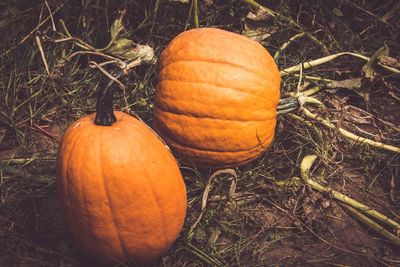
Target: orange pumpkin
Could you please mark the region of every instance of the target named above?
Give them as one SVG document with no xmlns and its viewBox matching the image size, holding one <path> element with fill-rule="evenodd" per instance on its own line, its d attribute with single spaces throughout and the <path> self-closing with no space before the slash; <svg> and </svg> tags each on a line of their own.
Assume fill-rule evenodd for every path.
<svg viewBox="0 0 400 267">
<path fill-rule="evenodd" d="M 113 113 L 109 93 L 105 102 L 110 102 L 107 107 L 100 110 L 98 105 L 97 113 L 82 118 L 75 122 L 67 129 L 60 146 L 57 167 L 57 182 L 59 199 L 72 237 L 80 248 L 101 264 L 112 265 L 130 259 L 138 263 L 147 263 L 159 256 L 171 246 L 182 229 L 186 210 L 186 189 L 178 166 L 173 156 L 158 137 L 142 122 L 127 114 L 120 112 Z"/>
<path fill-rule="evenodd" d="M 178 156 L 201 167 L 219 167 L 238 166 L 253 160 L 260 156 L 268 147 L 273 140 L 276 123 L 276 110 L 280 96 L 280 74 L 277 66 L 270 54 L 262 45 L 244 36 L 223 30 L 211 28 L 202 28 L 186 31 L 175 37 L 161 55 L 155 98 L 154 127 L 174 152 Z"/>
</svg>

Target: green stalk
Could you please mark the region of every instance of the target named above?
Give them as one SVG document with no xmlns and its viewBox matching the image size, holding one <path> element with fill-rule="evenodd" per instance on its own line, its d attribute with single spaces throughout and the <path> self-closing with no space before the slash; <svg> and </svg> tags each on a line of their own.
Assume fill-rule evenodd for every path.
<svg viewBox="0 0 400 267">
<path fill-rule="evenodd" d="M 279 115 L 289 113 L 298 108 L 307 104 L 315 105 L 316 106 L 321 107 L 325 107 L 324 104 L 317 99 L 312 97 L 309 97 L 302 94 L 304 93 L 298 93 L 298 94 L 294 96 L 281 99 L 280 98 L 279 104 L 277 107 L 277 114 Z"/>
<path fill-rule="evenodd" d="M 345 137 L 359 143 L 363 144 L 367 144 L 373 146 L 377 148 L 383 149 L 394 152 L 399 153 L 400 153 L 400 148 L 390 145 L 379 142 L 366 138 L 356 135 L 340 127 L 337 127 L 333 124 L 327 120 L 324 119 L 318 115 L 314 114 L 302 105 L 302 111 L 305 116 L 316 120 L 326 127 L 332 129 L 337 129 L 341 135 L 342 134 Z"/>
<path fill-rule="evenodd" d="M 199 24 L 198 11 L 198 0 L 193 0 L 194 10 L 194 20 L 195 28 L 199 28 Z"/>
<path fill-rule="evenodd" d="M 303 32 L 299 33 L 290 38 L 290 39 L 281 45 L 281 46 L 276 52 L 273 57 L 275 61 L 277 60 L 280 55 L 280 53 L 284 50 L 295 40 L 300 38 L 304 36 L 305 34 L 306 33 Z"/>
<path fill-rule="evenodd" d="M 343 53 L 338 53 L 314 60 L 296 65 L 285 69 L 280 72 L 282 77 L 283 76 L 288 75 L 288 74 L 296 72 L 300 70 L 300 68 L 306 69 L 320 65 L 333 60 L 341 56 L 349 55 L 363 60 L 368 61 L 371 59 L 367 57 L 360 54 L 349 52 L 341 52 Z M 378 65 L 387 70 L 397 74 L 400 74 L 400 70 L 384 65 L 379 62 L 378 61 Z"/>
<path fill-rule="evenodd" d="M 298 95 L 309 96 L 313 95 L 317 93 L 322 90 L 321 86 L 317 86 L 319 85 L 312 87 L 306 90 L 302 91 L 298 93 L 294 92 L 289 93 L 290 96 L 294 96 Z"/>
<path fill-rule="evenodd" d="M 386 230 L 386 229 L 372 220 L 371 219 L 352 207 L 348 205 L 344 204 L 341 205 L 344 207 L 358 219 L 363 223 L 374 230 L 376 232 L 387 238 L 388 240 L 397 245 L 400 246 L 400 238 Z"/>
<path fill-rule="evenodd" d="M 290 97 L 286 98 L 280 99 L 279 104 L 277 108 L 277 114 L 279 115 L 283 114 L 288 113 L 299 108 L 300 105 L 298 100 L 297 97 Z"/>
<path fill-rule="evenodd" d="M 314 181 L 310 177 L 310 169 L 317 157 L 316 155 L 308 155 L 303 158 L 301 165 L 301 176 L 305 184 L 314 189 L 320 192 L 327 193 L 332 196 L 336 199 L 353 207 L 381 221 L 386 223 L 394 228 L 396 232 L 400 233 L 400 224 L 381 213 L 353 199 L 333 189 L 324 186 Z"/>
</svg>

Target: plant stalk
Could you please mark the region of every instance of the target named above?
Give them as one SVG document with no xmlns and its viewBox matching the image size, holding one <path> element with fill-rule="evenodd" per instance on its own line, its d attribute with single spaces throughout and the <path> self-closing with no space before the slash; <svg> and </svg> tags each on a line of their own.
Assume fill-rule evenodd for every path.
<svg viewBox="0 0 400 267">
<path fill-rule="evenodd" d="M 400 153 L 400 148 L 395 146 L 389 145 L 379 142 L 356 135 L 340 127 L 336 127 L 335 125 L 319 116 L 313 113 L 303 106 L 302 111 L 305 116 L 316 120 L 326 127 L 332 129 L 336 129 L 345 137 L 359 143 L 363 144 L 367 144 L 373 146 L 377 148 L 383 149 L 394 152 L 399 153 Z"/>
<path fill-rule="evenodd" d="M 97 125 L 102 126 L 111 126 L 117 120 L 113 111 L 113 92 L 114 91 L 109 88 L 116 82 L 114 81 L 118 79 L 119 78 L 124 74 L 123 70 L 117 70 L 117 74 L 114 78 L 116 79 L 111 79 L 106 86 L 102 92 L 98 94 L 96 109 L 96 114 L 94 123 Z"/>
<path fill-rule="evenodd" d="M 199 24 L 198 9 L 198 0 L 193 0 L 194 10 L 194 20 L 195 28 L 199 28 Z"/>
<path fill-rule="evenodd" d="M 349 52 L 341 52 L 343 53 L 338 53 L 314 60 L 296 65 L 285 69 L 280 72 L 282 77 L 283 76 L 288 75 L 288 74 L 296 72 L 300 70 L 300 68 L 306 69 L 320 65 L 333 60 L 337 58 L 338 57 L 348 55 L 359 58 L 363 60 L 368 61 L 371 59 L 367 57 L 360 54 Z M 394 73 L 399 74 L 400 74 L 400 70 L 381 64 L 383 63 L 378 62 L 377 64 L 383 68 Z"/>
<path fill-rule="evenodd" d="M 354 208 L 348 205 L 344 204 L 341 205 L 344 207 L 358 219 L 363 223 L 374 230 L 376 232 L 380 234 L 386 238 L 391 242 L 397 245 L 398 246 L 400 246 L 400 238 L 386 230 L 386 229 L 369 218 Z"/>
<path fill-rule="evenodd" d="M 396 232 L 400 232 L 400 224 L 381 213 L 353 199 L 333 189 L 324 186 L 314 181 L 310 177 L 310 169 L 317 157 L 316 155 L 308 155 L 303 158 L 301 165 L 301 176 L 305 184 L 314 189 L 320 192 L 327 193 L 331 195 L 336 199 L 353 207 L 381 221 L 386 223 L 396 229 Z"/>
</svg>

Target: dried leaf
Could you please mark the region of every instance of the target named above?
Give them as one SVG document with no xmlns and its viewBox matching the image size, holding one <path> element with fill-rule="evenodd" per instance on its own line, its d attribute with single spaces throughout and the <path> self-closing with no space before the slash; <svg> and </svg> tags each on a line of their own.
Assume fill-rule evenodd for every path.
<svg viewBox="0 0 400 267">
<path fill-rule="evenodd" d="M 376 77 L 376 72 L 377 74 L 376 67 L 378 62 L 380 58 L 384 57 L 389 55 L 389 47 L 385 44 L 384 46 L 379 49 L 373 54 L 368 62 L 363 66 L 362 70 L 364 73 L 365 77 L 371 80 L 375 79 Z"/>
<path fill-rule="evenodd" d="M 109 53 L 119 58 L 132 60 L 136 59 L 140 59 L 144 63 L 150 63 L 154 62 L 155 57 L 153 48 L 147 45 L 135 44 L 132 40 L 125 38 L 121 38 L 116 41 L 112 46 L 108 48 L 105 52 Z"/>
<path fill-rule="evenodd" d="M 306 216 L 307 216 L 315 212 L 315 208 L 312 204 L 306 203 L 308 204 L 303 205 L 303 211 Z"/>
<path fill-rule="evenodd" d="M 398 59 L 388 56 L 383 56 L 379 58 L 379 62 L 387 66 L 395 68 L 400 68 L 400 63 Z"/>
<path fill-rule="evenodd" d="M 325 209 L 331 206 L 331 201 L 327 199 L 322 199 L 321 202 L 321 206 Z"/>
<path fill-rule="evenodd" d="M 329 88 L 335 89 L 336 88 L 344 88 L 352 90 L 355 90 L 360 89 L 362 79 L 360 78 L 355 78 L 353 79 L 349 79 L 338 81 L 332 81 L 326 84 L 326 87 Z"/>
<path fill-rule="evenodd" d="M 245 24 L 245 28 L 242 34 L 256 41 L 261 43 L 267 39 L 271 36 L 271 32 L 269 28 L 257 27 L 253 27 L 247 24 Z"/>
<path fill-rule="evenodd" d="M 189 0 L 168 0 L 171 2 L 176 2 L 185 3 L 189 3 Z"/>
<path fill-rule="evenodd" d="M 247 14 L 246 18 L 255 21 L 263 21 L 271 17 L 271 14 L 266 9 L 262 7 L 258 7 L 255 13 L 251 12 L 251 11 Z"/>
<path fill-rule="evenodd" d="M 135 48 L 134 48 L 120 52 L 116 52 L 112 53 L 113 55 L 123 59 L 132 60 L 139 59 L 142 61 L 140 62 L 148 63 L 152 63 L 154 59 L 154 52 L 152 48 L 150 46 L 146 45 L 136 45 Z"/>
<path fill-rule="evenodd" d="M 153 48 L 148 45 L 141 45 L 137 44 L 135 48 L 130 50 L 120 56 L 127 58 L 128 59 L 140 58 L 142 62 L 147 63 L 153 63 L 155 60 L 154 52 Z"/>
<path fill-rule="evenodd" d="M 209 7 L 210 6 L 214 3 L 214 0 L 204 0 L 205 6 Z"/>
<path fill-rule="evenodd" d="M 216 227 L 212 227 L 211 230 L 211 236 L 208 241 L 208 244 L 212 245 L 216 245 L 214 244 L 216 243 L 218 239 L 221 234 L 221 230 L 220 229 Z"/>
<path fill-rule="evenodd" d="M 357 124 L 365 124 L 369 125 L 371 124 L 371 120 L 368 120 L 364 118 L 360 117 L 354 116 L 351 114 L 346 114 L 346 120 L 347 120 L 352 123 Z"/>
<path fill-rule="evenodd" d="M 327 103 L 333 107 L 337 110 L 341 110 L 345 105 L 348 100 L 349 97 L 341 97 L 341 98 L 333 96 L 333 97 L 327 99 Z"/>
</svg>

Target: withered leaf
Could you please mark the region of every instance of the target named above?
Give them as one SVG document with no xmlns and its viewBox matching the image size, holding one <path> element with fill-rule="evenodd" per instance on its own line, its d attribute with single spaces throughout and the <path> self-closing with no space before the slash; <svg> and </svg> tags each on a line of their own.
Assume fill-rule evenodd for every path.
<svg viewBox="0 0 400 267">
<path fill-rule="evenodd" d="M 271 17 L 271 16 L 270 12 L 266 9 L 262 7 L 258 7 L 255 13 L 254 14 L 251 10 L 247 15 L 246 18 L 255 21 L 263 21 Z"/>
<path fill-rule="evenodd" d="M 395 68 L 400 68 L 400 61 L 398 59 L 388 56 L 383 56 L 379 58 L 379 62 L 387 66 Z"/>
<path fill-rule="evenodd" d="M 352 90 L 356 90 L 360 88 L 361 86 L 361 84 L 362 78 L 354 78 L 352 79 L 347 79 L 339 81 L 332 81 L 326 84 L 326 87 L 334 89 L 335 88 L 344 88 Z"/>
<path fill-rule="evenodd" d="M 371 57 L 367 63 L 363 66 L 362 70 L 364 73 L 365 77 L 371 80 L 375 79 L 376 77 L 377 69 L 376 71 L 377 63 L 378 63 L 380 58 L 384 57 L 389 55 L 389 48 L 385 43 L 385 45 L 376 51 Z"/>
</svg>

